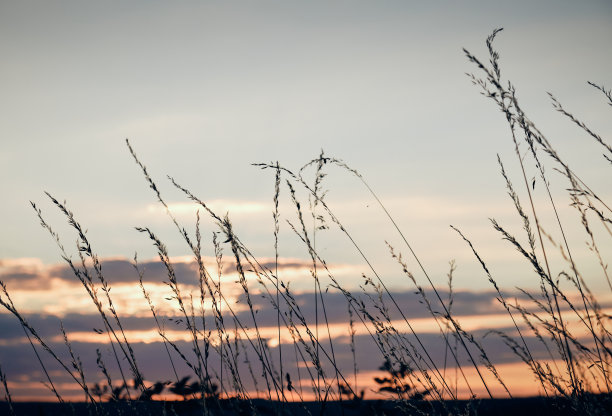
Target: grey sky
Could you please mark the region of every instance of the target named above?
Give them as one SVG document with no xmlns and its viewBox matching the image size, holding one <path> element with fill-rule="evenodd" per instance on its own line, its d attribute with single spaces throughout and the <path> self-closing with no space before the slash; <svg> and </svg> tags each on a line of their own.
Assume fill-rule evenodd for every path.
<svg viewBox="0 0 612 416">
<path fill-rule="evenodd" d="M 502 74 L 515 83 L 521 101 L 533 119 L 590 184 L 609 197 L 609 170 L 595 145 L 551 108 L 546 92 L 552 92 L 605 138 L 612 137 L 609 109 L 601 95 L 586 85 L 586 80 L 612 85 L 612 6 L 608 1 L 476 2 L 288 2 L 1 2 L 0 7 L 0 141 L 2 234 L 0 258 L 37 257 L 46 262 L 59 261 L 58 253 L 30 210 L 28 200 L 41 201 L 45 212 L 53 211 L 42 195 L 43 189 L 68 202 L 87 229 L 101 256 L 132 256 L 135 249 L 146 258 L 154 255 L 147 240 L 130 228 L 136 225 L 155 225 L 176 254 L 187 254 L 165 219 L 143 214 L 155 200 L 125 149 L 124 138 L 128 137 L 172 203 L 185 200 L 163 180 L 169 173 L 206 200 L 272 202 L 273 174 L 255 169 L 249 163 L 278 160 L 294 169 L 316 156 L 321 148 L 359 169 L 385 200 L 390 200 L 398 220 L 436 271 L 444 270 L 449 259 L 470 255 L 455 249 L 464 246 L 447 227 L 451 220 L 495 254 L 498 238 L 488 224 L 488 216 L 512 216 L 511 211 L 489 212 L 485 208 L 509 205 L 494 155 L 500 153 L 511 169 L 516 169 L 506 125 L 492 103 L 483 98 L 463 73 L 475 71 L 462 54 L 462 46 L 486 60 L 484 40 L 494 27 L 505 27 L 496 44 L 501 54 Z M 377 222 L 352 211 L 353 203 L 367 204 L 367 194 L 344 173 L 329 174 L 330 200 L 346 204 L 340 210 L 364 237 L 380 230 Z M 272 216 L 267 211 L 256 216 L 237 215 L 236 226 L 263 255 L 271 255 Z M 422 210 L 400 204 L 413 198 L 440 202 Z M 449 211 L 458 206 L 464 214 L 449 219 Z M 375 253 L 385 253 L 382 233 Z M 339 254 L 338 261 L 355 260 Z M 54 225 L 62 219 L 51 215 Z M 290 248 L 285 255 L 298 256 Z M 333 239 L 329 251 L 337 250 Z M 415 215 L 429 213 L 425 220 Z"/>
</svg>

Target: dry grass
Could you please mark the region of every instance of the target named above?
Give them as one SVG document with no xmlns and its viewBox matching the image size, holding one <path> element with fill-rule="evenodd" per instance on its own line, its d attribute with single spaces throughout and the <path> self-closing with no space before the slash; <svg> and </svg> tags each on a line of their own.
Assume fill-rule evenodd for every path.
<svg viewBox="0 0 612 416">
<path fill-rule="evenodd" d="M 59 247 L 62 256 L 97 309 L 112 352 L 112 366 L 97 350 L 99 375 L 87 374 L 64 329 L 62 334 L 71 359 L 67 362 L 53 351 L 15 306 L 3 282 L 0 304 L 18 319 L 45 374 L 46 384 L 60 402 L 64 401 L 39 352 L 49 355 L 82 388 L 92 414 L 107 414 L 103 401 L 123 401 L 135 413 L 139 402 L 154 400 L 164 392 L 196 401 L 202 414 L 216 414 L 233 402 L 235 412 L 260 413 L 254 399 L 260 396 L 275 403 L 274 412 L 283 415 L 292 401 L 305 402 L 312 396 L 324 414 L 328 402 L 346 402 L 359 407 L 364 395 L 358 384 L 358 366 L 355 350 L 355 328 L 361 324 L 376 346 L 385 376 L 377 379 L 380 391 L 388 393 L 407 413 L 477 413 L 477 401 L 468 401 L 460 408 L 448 404 L 457 399 L 459 384 L 476 400 L 474 383 L 466 374 L 473 370 L 490 399 L 500 387 L 512 398 L 512 386 L 505 383 L 480 339 L 464 329 L 453 311 L 453 263 L 450 267 L 448 291 L 438 289 L 391 215 L 361 175 L 343 161 L 321 154 L 296 171 L 275 163 L 255 165 L 274 174 L 273 210 L 275 267 L 264 266 L 235 233 L 230 218 L 216 213 L 201 199 L 170 177 L 172 184 L 199 207 L 194 235 L 189 233 L 173 214 L 152 177 L 128 141 L 128 148 L 151 190 L 189 249 L 197 266 L 199 300 L 184 293 L 167 248 L 150 227 L 137 228 L 157 250 L 181 325 L 191 338 L 188 351 L 167 336 L 164 322 L 145 287 L 146 273 L 133 258 L 143 296 L 147 301 L 172 372 L 172 382 L 147 383 L 117 311 L 99 259 L 79 222 L 65 204 L 47 194 L 76 232 L 78 261 L 74 261 L 37 205 L 31 204 L 42 224 Z M 492 218 L 492 226 L 529 265 L 538 281 L 538 291 L 523 290 L 527 302 L 508 299 L 470 239 L 460 229 L 453 227 L 476 257 L 511 322 L 513 331 L 493 331 L 529 368 L 546 396 L 563 398 L 562 406 L 575 413 L 604 414 L 609 410 L 611 346 L 609 322 L 575 260 L 558 209 L 549 184 L 552 179 L 545 166 L 560 172 L 589 244 L 611 289 L 608 271 L 597 241 L 610 238 L 610 208 L 572 169 L 521 108 L 513 85 L 501 77 L 499 55 L 493 45 L 498 29 L 487 38 L 488 63 L 465 50 L 468 59 L 478 71 L 469 75 L 473 83 L 498 107 L 507 122 L 518 163 L 519 192 L 500 158 L 499 164 L 511 201 L 522 224 L 517 236 Z M 390 255 L 415 288 L 424 307 L 435 321 L 444 350 L 444 362 L 436 362 L 371 260 L 328 205 L 324 185 L 325 172 L 332 167 L 358 179 L 374 197 L 402 240 L 403 247 L 388 246 Z M 307 273 L 312 277 L 314 323 L 279 274 L 279 234 L 282 224 L 279 200 L 285 193 L 296 211 L 287 225 L 302 243 L 312 263 Z M 328 228 L 337 228 L 369 268 L 360 293 L 343 288 L 317 248 L 317 234 Z M 338 361 L 338 346 L 334 346 L 325 294 L 329 289 L 345 296 L 349 317 L 351 368 L 343 368 Z M 293 342 L 272 355 L 267 337 L 262 334 L 252 296 L 263 296 L 276 312 L 277 343 L 282 344 L 282 333 L 289 334 Z M 232 260 L 250 319 L 241 319 L 221 286 L 226 251 Z M 602 147 L 603 157 L 612 163 L 612 147 L 551 95 L 552 106 Z M 212 240 L 216 264 L 206 264 L 200 231 L 201 213 L 219 228 Z M 401 252 L 414 260 L 429 289 L 423 289 Z M 548 199 L 545 207 L 535 196 L 535 183 L 526 172 L 531 169 L 537 171 L 539 190 Z M 536 339 L 550 355 L 546 358 L 536 357 L 527 338 Z M 14 414 L 7 379 L 0 367 L 0 377 L 10 413 Z M 544 212 L 552 212 L 556 230 L 544 230 Z M 408 331 L 394 327 L 392 315 L 399 314 Z M 590 82 L 593 86 L 612 104 L 609 90 Z M 282 357 L 290 353 L 299 365 L 289 368 Z M 188 377 L 178 375 L 180 362 L 192 372 Z M 554 265 L 551 251 L 561 251 L 562 262 Z M 213 327 L 207 327 L 207 316 L 212 316 Z M 426 407 L 415 404 L 427 398 Z M 307 203 L 299 199 L 305 192 Z M 579 323 L 570 327 L 568 319 Z"/>
</svg>

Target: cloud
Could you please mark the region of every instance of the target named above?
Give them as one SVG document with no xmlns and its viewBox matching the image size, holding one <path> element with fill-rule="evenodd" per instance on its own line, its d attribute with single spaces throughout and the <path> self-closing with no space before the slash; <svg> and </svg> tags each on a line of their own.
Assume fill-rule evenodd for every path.
<svg viewBox="0 0 612 416">
<path fill-rule="evenodd" d="M 68 332 L 89 332 L 93 334 L 93 328 L 103 328 L 102 319 L 93 307 L 88 310 L 78 313 L 70 310 L 64 313 L 24 312 L 23 316 L 38 332 L 43 337 L 52 337 L 59 335 L 60 319 Z M 497 302 L 493 292 L 470 293 L 466 292 L 458 292 L 454 294 L 453 313 L 455 317 L 488 316 L 503 314 L 504 310 Z M 320 294 L 325 304 L 325 314 L 329 323 L 338 328 L 348 327 L 349 316 L 347 299 L 341 293 L 330 291 Z M 250 297 L 259 328 L 277 328 L 277 313 L 271 302 L 275 300 L 275 293 L 271 293 L 272 298 L 262 292 L 253 292 Z M 430 320 L 431 316 L 416 293 L 395 292 L 391 294 L 404 315 L 412 321 Z M 133 315 L 127 314 L 119 301 L 116 305 L 123 328 L 127 331 L 156 331 L 157 327 L 143 298 L 142 301 L 144 313 Z M 0 341 L 5 342 L 22 338 L 24 334 L 15 317 L 2 310 L 0 314 Z M 315 293 L 304 292 L 291 295 L 308 325 L 315 325 Z M 168 330 L 182 330 L 185 326 L 171 323 L 178 318 L 182 318 L 175 301 L 170 300 L 165 307 L 156 305 L 159 321 L 164 322 Z M 236 304 L 230 304 L 237 320 L 246 325 L 252 325 L 252 317 L 247 305 L 246 295 L 242 294 L 236 300 Z M 354 295 L 363 300 L 363 304 L 371 314 L 381 320 L 380 312 L 371 299 L 376 299 L 375 293 L 364 293 Z M 403 318 L 398 309 L 384 296 L 389 318 L 395 322 L 401 322 Z M 214 316 L 208 308 L 205 321 L 207 328 L 215 328 Z M 232 317 L 226 306 L 223 310 L 226 325 L 232 327 Z M 288 317 L 289 306 L 281 298 L 280 309 L 284 316 Z M 319 300 L 319 323 L 323 322 L 323 307 Z M 429 299 L 435 298 L 432 292 L 425 292 Z M 358 317 L 354 315 L 355 325 L 359 327 Z M 433 327 L 428 332 L 436 332 L 437 328 Z M 444 298 L 448 295 L 441 291 L 440 295 Z M 436 306 L 436 311 L 441 312 L 441 308 Z M 294 313 L 293 320 L 298 322 Z M 198 326 L 202 321 L 198 318 Z"/>
<path fill-rule="evenodd" d="M 38 259 L 27 259 L 0 259 L 0 279 L 14 289 L 48 289 L 53 279 L 58 279 L 72 283 L 80 283 L 68 264 L 57 264 L 45 265 Z M 105 258 L 100 260 L 103 277 L 109 284 L 128 283 L 137 283 L 139 279 L 138 273 L 134 267 L 133 261 L 123 258 Z M 199 280 L 198 275 L 198 266 L 193 257 L 187 256 L 171 257 L 171 266 L 179 283 L 189 285 L 197 285 Z M 143 281 L 149 283 L 162 283 L 168 280 L 168 271 L 165 265 L 158 259 L 139 261 L 138 266 L 144 272 Z M 302 270 L 307 276 L 312 265 L 311 260 L 307 260 L 292 258 L 279 258 L 278 263 L 279 274 Z M 225 257 L 222 262 L 223 274 L 231 275 L 237 271 L 235 260 Z M 216 258 L 204 257 L 204 264 L 210 274 L 214 276 L 217 272 Z M 257 260 L 261 267 L 267 270 L 274 270 L 276 266 L 275 260 L 271 258 L 262 258 Z M 340 264 L 336 265 L 330 264 L 328 268 L 337 270 L 350 268 L 352 266 Z M 88 270 L 93 279 L 97 282 L 97 275 L 88 262 Z M 243 268 L 248 272 L 249 268 L 245 261 Z"/>
<path fill-rule="evenodd" d="M 504 312 L 503 307 L 497 302 L 495 292 L 490 291 L 478 292 L 460 291 L 453 294 L 452 312 L 454 316 L 490 315 Z M 411 319 L 428 318 L 432 315 L 427 309 L 420 295 L 411 291 L 395 291 L 388 294 L 383 294 L 382 299 L 387 309 L 388 315 L 391 320 L 403 320 L 402 314 Z M 347 300 L 343 294 L 335 290 L 321 293 L 329 322 L 348 322 L 349 317 Z M 258 321 L 263 324 L 274 325 L 276 321 L 276 312 L 270 305 L 270 300 L 262 296 L 251 298 L 254 308 L 258 310 Z M 296 303 L 303 311 L 307 321 L 311 323 L 315 321 L 315 298 L 314 293 L 305 292 L 293 294 Z M 353 291 L 352 293 L 358 300 L 363 301 L 366 308 L 376 316 L 382 315 L 375 307 L 378 295 L 372 292 L 359 292 Z M 430 301 L 434 310 L 439 316 L 444 312 L 433 290 L 425 290 L 425 295 Z M 440 297 L 447 303 L 449 293 L 445 290 L 437 290 Z M 512 297 L 527 298 L 521 293 L 512 293 Z M 240 296 L 240 302 L 246 302 L 245 294 Z M 319 297 L 319 308 L 322 315 L 322 305 Z"/>
<path fill-rule="evenodd" d="M 326 327 L 320 318 L 319 336 L 322 365 L 329 378 L 336 372 L 330 362 L 332 342 L 337 366 L 346 377 L 353 374 L 353 346 L 360 375 L 360 385 L 364 388 L 374 388 L 373 377 L 382 373 L 379 369 L 385 358 L 376 341 L 376 331 L 366 329 L 355 316 L 354 345 L 351 344 L 346 301 L 340 293 L 324 293 L 332 340 L 328 340 Z M 448 335 L 448 345 L 414 293 L 394 292 L 393 296 L 411 322 L 417 334 L 412 334 L 391 307 L 392 324 L 402 335 L 390 335 L 391 343 L 397 346 L 396 351 L 414 368 L 418 367 L 409 356 L 414 354 L 411 344 L 424 356 L 424 350 L 438 366 L 443 366 L 451 373 L 456 365 L 451 352 L 451 348 L 459 348 L 459 364 L 469 373 L 472 364 L 465 353 L 452 335 Z M 494 292 L 471 293 L 457 292 L 454 301 L 455 319 L 482 344 L 490 361 L 510 369 L 524 365 L 498 335 L 488 333 L 495 328 L 520 342 L 510 320 L 496 304 Z M 41 398 L 53 399 L 45 389 L 36 389 L 36 383 L 45 380 L 39 364 L 19 322 L 11 315 L 0 312 L 0 362 L 9 380 L 12 393 L 18 398 L 30 397 L 34 394 Z M 193 375 L 188 366 L 172 347 L 167 351 L 156 331 L 156 325 L 152 316 L 122 316 L 121 322 L 137 358 L 137 362 L 148 382 L 173 379 L 172 362 L 180 376 Z M 106 334 L 96 334 L 93 328 L 102 329 L 103 325 L 99 315 L 70 313 L 61 319 L 71 341 L 71 348 L 78 355 L 84 366 L 86 378 L 90 384 L 101 381 L 103 376 L 98 368 L 96 350 L 101 352 L 104 362 L 116 384 L 120 379 L 117 364 Z M 265 299 L 253 295 L 252 302 L 255 309 L 260 333 L 268 342 L 269 359 L 278 371 L 280 367 L 278 359 L 282 351 L 283 373 L 290 373 L 293 381 L 298 380 L 298 367 L 304 384 L 308 385 L 308 370 L 312 359 L 301 343 L 297 343 L 300 349 L 296 350 L 290 337 L 285 334 L 281 344 L 274 342 L 277 335 L 276 314 Z M 60 359 L 69 365 L 71 359 L 60 332 L 60 317 L 31 313 L 23 315 Z M 262 371 L 259 355 L 242 330 L 238 329 L 239 338 L 236 363 L 247 389 L 253 391 L 255 387 L 249 374 L 252 370 L 257 376 Z M 158 319 L 165 323 L 168 336 L 191 364 L 196 361 L 189 333 L 184 328 L 184 322 L 176 322 L 177 315 L 158 315 Z M 34 341 L 36 348 L 53 379 L 69 397 L 76 390 L 70 376 Z M 218 381 L 220 372 L 220 358 L 217 351 L 218 343 L 213 317 L 208 314 L 205 325 L 211 331 L 208 365 L 213 379 Z M 535 359 L 545 361 L 550 360 L 549 351 L 530 331 L 524 330 L 523 337 Z M 295 302 L 299 303 L 314 333 L 314 293 L 295 294 Z M 255 329 L 252 324 L 250 311 L 242 309 L 237 311 L 237 317 L 251 338 L 255 340 Z M 235 349 L 234 322 L 227 313 L 224 317 L 231 346 Z M 468 347 L 480 366 L 479 352 L 469 341 Z M 304 329 L 299 328 L 305 343 L 310 346 L 310 340 Z M 476 386 L 479 382 L 475 374 L 469 378 Z M 368 304 L 369 312 L 376 314 L 376 308 Z M 581 337 L 580 341 L 588 345 L 588 337 Z M 126 365 L 119 351 L 119 362 Z M 259 379 L 260 389 L 265 383 L 263 379 Z M 199 345 L 204 348 L 201 336 Z M 74 399 L 81 399 L 77 392 Z"/>
<path fill-rule="evenodd" d="M 100 350 L 108 366 L 113 368 L 113 377 L 119 378 L 106 334 L 98 334 L 93 329 L 104 329 L 103 321 L 66 265 L 45 265 L 35 259 L 5 259 L 0 261 L 0 273 L 19 309 L 23 303 L 23 317 L 63 360 L 70 360 L 60 329 L 60 321 L 65 328 L 74 350 L 81 358 L 92 383 L 101 378 L 96 362 L 96 349 Z M 235 279 L 235 265 L 227 261 L 224 285 L 229 303 L 222 306 L 224 321 L 230 340 L 234 339 L 235 322 L 228 308 L 234 311 L 240 338 L 244 341 L 245 348 L 239 347 L 239 363 L 241 374 L 249 374 L 248 360 L 256 373 L 260 372 L 258 354 L 245 337 L 255 338 L 256 330 L 267 340 L 271 357 L 278 357 L 281 349 L 284 369 L 296 380 L 298 365 L 303 371 L 303 378 L 311 359 L 304 348 L 297 355 L 289 331 L 283 327 L 280 346 L 278 342 L 277 311 L 273 305 L 276 300 L 276 291 L 268 282 L 268 293 L 254 280 L 249 281 L 250 295 L 248 299 Z M 125 334 L 132 344 L 139 364 L 149 381 L 165 380 L 173 377 L 168 355 L 157 332 L 158 328 L 136 283 L 138 276 L 129 260 L 118 258 L 108 258 L 101 261 L 103 273 L 111 285 L 113 301 L 119 313 Z M 448 368 L 453 368 L 452 358 L 438 327 L 419 294 L 414 291 L 393 291 L 389 294 L 354 290 L 351 295 L 378 321 L 385 322 L 384 310 L 394 327 L 413 345 L 418 345 L 416 335 L 434 361 L 441 363 L 446 359 Z M 487 332 L 496 329 L 516 338 L 515 330 L 506 312 L 497 300 L 497 293 L 492 291 L 456 291 L 453 295 L 452 314 L 484 347 L 491 361 L 497 364 L 515 365 L 521 360 L 498 336 Z M 352 371 L 353 362 L 349 323 L 348 300 L 334 288 L 324 289 L 316 298 L 313 292 L 293 292 L 293 299 L 311 330 L 315 333 L 315 304 L 318 311 L 320 349 L 331 356 L 330 341 L 339 367 L 344 372 Z M 0 363 L 18 392 L 26 393 L 30 384 L 44 379 L 22 327 L 14 316 L 3 310 L 0 314 Z M 168 336 L 189 360 L 195 360 L 189 334 L 175 300 L 167 295 L 168 289 L 162 282 L 168 278 L 165 266 L 158 260 L 142 261 L 147 288 L 153 296 L 158 318 L 164 327 Z M 376 331 L 358 307 L 353 313 L 355 350 L 358 367 L 365 374 L 375 374 L 385 358 L 375 343 Z M 197 269 L 190 257 L 176 257 L 171 260 L 184 290 L 186 309 L 190 313 L 189 291 L 194 293 L 196 326 L 204 333 L 198 306 Z M 204 325 L 211 333 L 210 362 L 213 369 L 219 369 L 219 357 L 215 349 L 218 345 L 211 305 L 207 303 Z M 309 261 L 297 259 L 281 259 L 280 267 L 285 274 L 298 273 L 304 278 L 311 279 Z M 444 315 L 438 296 L 448 303 L 449 291 L 440 289 L 437 296 L 432 290 L 423 290 L 436 316 Z M 548 359 L 546 347 L 526 330 L 523 336 L 536 359 Z M 38 351 L 58 382 L 70 384 L 70 379 L 38 345 Z M 292 314 L 281 293 L 280 311 L 285 320 L 293 319 L 299 325 L 295 310 Z M 189 368 L 170 347 L 172 358 L 181 375 L 189 375 Z M 527 296 L 519 292 L 507 292 L 506 297 L 530 305 Z M 261 264 L 269 269 L 275 266 L 273 259 L 262 259 Z M 297 326 L 307 345 L 310 341 L 304 328 Z M 416 333 L 412 335 L 402 317 L 407 317 Z M 334 372 L 326 357 L 323 361 L 326 372 Z M 601 301 L 604 312 L 612 306 L 612 301 Z M 460 356 L 461 365 L 470 366 L 463 352 Z M 216 268 L 214 259 L 206 258 L 207 263 Z M 477 357 L 480 353 L 470 345 L 471 352 Z M 115 320 L 109 315 L 111 324 L 117 329 Z M 329 323 L 329 337 L 324 319 Z M 252 312 L 258 324 L 255 328 Z M 253 312 L 247 307 L 250 300 Z"/>
<path fill-rule="evenodd" d="M 0 359 L 14 398 L 28 397 L 35 391 L 39 398 L 53 399 L 48 390 L 31 390 L 37 383 L 45 380 L 41 367 L 36 359 L 31 346 L 23 343 L 10 345 L 0 344 Z M 195 375 L 172 348 L 169 356 L 161 342 L 153 343 L 133 342 L 132 346 L 139 367 L 148 383 L 159 381 L 171 381 L 175 378 L 172 368 L 174 364 L 179 377 Z M 103 361 L 115 384 L 121 383 L 116 360 L 109 345 L 102 345 L 73 341 L 70 346 L 83 363 L 86 380 L 91 384 L 103 381 L 104 377 L 98 368 L 96 350 L 100 351 Z M 374 387 L 373 376 L 383 374 L 379 369 L 385 358 L 369 335 L 355 336 L 355 356 L 361 381 L 360 386 L 367 389 Z M 498 365 L 524 366 L 518 357 L 497 336 L 485 336 L 485 330 L 473 332 L 474 336 L 481 341 L 490 361 Z M 243 347 L 239 343 L 238 358 L 235 362 L 246 388 L 252 391 L 256 390 L 250 375 L 251 369 L 256 376 L 260 388 L 266 384 L 261 375 L 261 365 L 258 355 L 246 340 Z M 419 334 L 419 339 L 431 358 L 442 370 L 444 361 L 447 374 L 452 374 L 456 365 L 440 334 Z M 297 354 L 292 345 L 282 344 L 283 373 L 289 373 L 295 384 L 298 379 L 298 366 L 304 385 L 309 385 L 307 368 L 311 365 L 309 356 L 302 348 L 303 355 Z M 45 366 L 63 393 L 68 395 L 76 388 L 70 377 L 41 347 L 35 346 Z M 337 365 L 346 378 L 352 377 L 353 357 L 348 337 L 334 339 L 334 352 Z M 534 358 L 540 360 L 548 360 L 546 348 L 533 337 L 525 336 L 526 341 Z M 211 347 L 208 359 L 208 369 L 214 381 L 218 383 L 220 375 L 220 359 L 215 349 Z M 174 343 L 190 363 L 196 363 L 192 342 L 179 340 Z M 67 347 L 61 342 L 50 342 L 50 346 L 60 359 L 69 364 L 70 360 Z M 323 350 L 330 354 L 329 344 L 324 342 L 321 346 L 322 364 L 327 377 L 332 378 L 335 372 L 328 359 L 324 357 Z M 279 347 L 272 347 L 268 349 L 269 359 L 278 371 Z M 467 373 L 472 365 L 463 351 L 458 361 Z M 413 345 L 417 345 L 414 336 L 406 336 Z M 124 370 L 129 374 L 125 360 L 120 358 L 119 362 L 125 366 Z M 479 385 L 478 379 L 474 376 L 469 382 Z M 406 357 L 411 367 L 416 369 L 416 364 Z M 474 356 L 478 357 L 476 350 L 470 345 Z M 486 377 L 490 375 L 481 367 Z M 451 347 L 455 346 L 451 337 Z"/>
<path fill-rule="evenodd" d="M 48 289 L 50 286 L 50 276 L 46 268 L 40 260 L 35 258 L 18 258 L 14 259 L 0 259 L 0 280 L 12 287 L 20 287 L 26 289 Z"/>
</svg>

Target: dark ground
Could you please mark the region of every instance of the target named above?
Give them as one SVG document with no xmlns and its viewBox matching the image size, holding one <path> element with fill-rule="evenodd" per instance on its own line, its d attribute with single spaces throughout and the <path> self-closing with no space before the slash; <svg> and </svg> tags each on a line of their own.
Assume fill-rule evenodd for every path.
<svg viewBox="0 0 612 416">
<path fill-rule="evenodd" d="M 329 402 L 322 408 L 322 404 L 314 402 L 281 404 L 264 400 L 254 400 L 250 402 L 234 400 L 224 400 L 208 404 L 210 416 L 225 415 L 233 416 L 257 414 L 263 416 L 270 415 L 305 416 L 330 415 L 334 416 L 403 415 L 439 415 L 516 416 L 537 415 L 541 416 L 598 415 L 612 415 L 612 396 L 590 396 L 580 401 L 577 405 L 566 399 L 537 397 L 525 398 L 461 401 L 449 401 L 444 403 L 423 401 L 397 402 L 386 400 L 372 400 L 336 402 Z M 153 416 L 172 415 L 182 416 L 206 414 L 203 409 L 201 401 L 188 401 L 164 402 L 159 401 L 147 402 L 132 402 L 104 403 L 96 410 L 90 405 L 82 403 L 19 402 L 13 403 L 14 415 L 52 416 L 67 415 L 77 416 L 86 415 L 149 415 Z M 8 404 L 0 401 L 0 415 L 11 415 Z"/>
</svg>

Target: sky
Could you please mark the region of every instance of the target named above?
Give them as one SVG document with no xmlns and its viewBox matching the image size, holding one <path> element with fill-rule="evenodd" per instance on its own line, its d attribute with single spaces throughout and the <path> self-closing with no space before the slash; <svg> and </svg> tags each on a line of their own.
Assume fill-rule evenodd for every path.
<svg viewBox="0 0 612 416">
<path fill-rule="evenodd" d="M 449 225 L 456 226 L 471 240 L 502 289 L 535 288 L 538 282 L 529 266 L 489 223 L 492 217 L 520 236 L 521 223 L 507 194 L 497 160 L 498 153 L 522 199 L 526 196 L 506 121 L 493 102 L 482 96 L 466 74 L 479 72 L 465 57 L 463 47 L 487 62 L 486 38 L 495 28 L 504 27 L 495 40 L 504 79 L 511 81 L 526 112 L 575 172 L 606 201 L 611 201 L 609 163 L 601 156 L 602 148 L 552 107 L 548 91 L 604 138 L 612 137 L 609 108 L 602 94 L 587 84 L 587 80 L 610 87 L 612 68 L 612 4 L 606 1 L 429 2 L 392 1 L 276 2 L 90 2 L 0 1 L 0 86 L 0 185 L 4 197 L 1 205 L 0 274 L 20 309 L 35 319 L 67 317 L 88 321 L 95 311 L 62 262 L 60 251 L 29 205 L 34 201 L 74 258 L 76 235 L 44 192 L 68 204 L 105 266 L 126 316 L 149 318 L 146 303 L 133 288 L 137 278 L 129 261 L 135 256 L 150 267 L 151 290 L 159 289 L 159 305 L 165 304 L 156 250 L 149 238 L 134 227 L 149 227 L 167 245 L 170 256 L 192 273 L 183 275 L 188 282 L 194 272 L 189 250 L 147 183 L 124 142 L 127 138 L 157 184 L 172 213 L 191 234 L 195 231 L 196 207 L 166 179 L 169 174 L 222 216 L 227 212 L 236 233 L 257 257 L 271 263 L 274 258 L 274 170 L 261 170 L 252 163 L 278 163 L 295 172 L 323 151 L 358 170 L 388 209 L 436 286 L 445 288 L 450 261 L 455 260 L 454 287 L 493 307 L 492 287 L 469 247 Z M 428 286 L 419 266 L 373 197 L 352 173 L 330 164 L 322 183 L 326 202 L 371 263 L 372 269 L 330 217 L 317 207 L 328 228 L 316 232 L 316 247 L 342 285 L 354 291 L 376 270 L 395 294 L 415 289 L 386 245 L 403 254 L 419 285 Z M 298 294 L 312 291 L 309 252 L 288 223 L 300 226 L 284 177 L 280 189 L 279 267 Z M 547 161 L 547 174 L 571 243 L 588 284 L 606 299 L 608 286 L 564 189 L 569 186 Z M 560 242 L 540 178 L 532 185 L 545 230 Z M 213 222 L 201 211 L 203 251 L 214 265 Z M 4 365 L 23 340 L 7 330 L 0 347 L 0 364 Z M 11 365 L 6 371 L 25 384 L 38 380 L 31 367 Z M 605 263 L 610 261 L 612 243 L 605 233 L 598 242 Z M 556 248 L 552 250 L 556 274 L 567 268 Z M 308 208 L 308 193 L 296 184 L 296 194 L 303 207 Z M 76 329 L 89 325 L 74 323 L 77 342 L 94 342 Z M 464 316 L 484 314 L 477 303 Z M 10 327 L 4 309 L 0 314 L 2 329 Z M 304 174 L 311 184 L 315 173 L 311 166 Z M 537 176 L 532 162 L 528 168 L 529 178 Z M 306 223 L 312 228 L 311 213 L 306 213 Z"/>
</svg>

